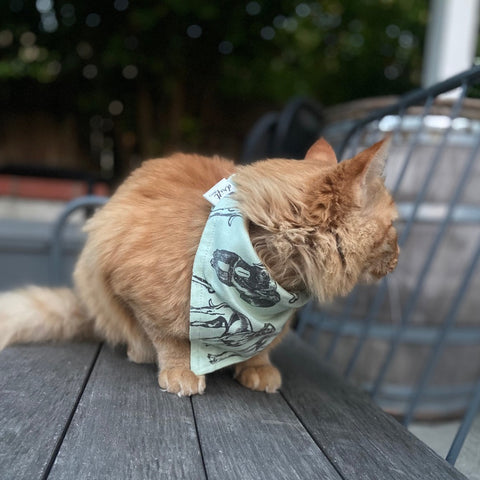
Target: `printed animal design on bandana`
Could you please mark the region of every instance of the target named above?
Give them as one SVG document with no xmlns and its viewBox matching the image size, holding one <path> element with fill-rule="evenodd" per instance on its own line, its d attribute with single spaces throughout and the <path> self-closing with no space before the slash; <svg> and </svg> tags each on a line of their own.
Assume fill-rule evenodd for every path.
<svg viewBox="0 0 480 480">
<path fill-rule="evenodd" d="M 250 356 L 254 355 L 263 349 L 266 345 L 269 339 L 276 336 L 277 332 L 274 326 L 267 322 L 262 329 L 258 331 L 254 331 L 250 320 L 244 315 L 235 311 L 227 320 L 224 316 L 219 316 L 212 320 L 203 322 L 199 321 L 191 323 L 193 326 L 219 330 L 210 337 L 202 337 L 206 340 L 220 341 L 225 347 L 234 347 L 245 356 Z M 212 365 L 223 359 L 234 357 L 238 354 L 233 353 L 226 351 L 216 354 L 208 354 L 208 359 Z M 252 344 L 250 344 L 252 340 L 256 341 Z"/>
<path fill-rule="evenodd" d="M 197 374 L 204 374 L 253 357 L 270 344 L 281 331 L 295 309 L 306 303 L 308 299 L 307 295 L 287 292 L 273 280 L 260 260 L 251 244 L 245 222 L 231 194 L 220 200 L 212 210 L 208 219 L 195 257 L 191 288 L 190 320 L 191 370 Z"/>
<path fill-rule="evenodd" d="M 280 302 L 280 297 L 276 289 L 276 283 L 272 281 L 263 265 L 249 265 L 235 253 L 225 250 L 216 250 L 211 261 L 211 265 L 215 270 L 220 281 L 226 285 L 233 286 L 240 292 L 240 296 L 243 300 L 252 305 L 262 307 L 268 307 Z"/>
</svg>

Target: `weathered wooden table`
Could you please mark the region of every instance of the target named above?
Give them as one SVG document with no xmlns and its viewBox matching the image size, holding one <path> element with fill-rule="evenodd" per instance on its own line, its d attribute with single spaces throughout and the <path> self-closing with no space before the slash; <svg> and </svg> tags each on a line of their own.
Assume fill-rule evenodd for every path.
<svg viewBox="0 0 480 480">
<path fill-rule="evenodd" d="M 284 384 L 280 394 L 267 394 L 249 391 L 236 383 L 227 371 L 208 376 L 206 395 L 183 399 L 161 392 L 157 384 L 155 366 L 131 364 L 123 353 L 98 344 L 45 345 L 9 347 L 0 353 L 0 479 L 67 479 L 71 480 L 96 479 L 255 479 L 355 479 L 398 479 L 433 480 L 465 478 L 370 401 L 367 395 L 347 385 L 319 363 L 313 352 L 292 334 L 275 353 L 274 360 L 283 372 Z"/>
</svg>

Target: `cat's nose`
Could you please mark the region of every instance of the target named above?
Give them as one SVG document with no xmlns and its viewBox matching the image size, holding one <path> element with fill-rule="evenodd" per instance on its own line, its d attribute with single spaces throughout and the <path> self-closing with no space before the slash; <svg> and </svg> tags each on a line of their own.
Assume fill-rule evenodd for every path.
<svg viewBox="0 0 480 480">
<path fill-rule="evenodd" d="M 396 267 L 398 263 L 398 258 L 399 250 L 400 252 L 398 245 L 397 247 L 397 251 L 396 255 L 392 260 L 390 263 L 389 268 L 389 273 L 393 271 Z"/>
</svg>

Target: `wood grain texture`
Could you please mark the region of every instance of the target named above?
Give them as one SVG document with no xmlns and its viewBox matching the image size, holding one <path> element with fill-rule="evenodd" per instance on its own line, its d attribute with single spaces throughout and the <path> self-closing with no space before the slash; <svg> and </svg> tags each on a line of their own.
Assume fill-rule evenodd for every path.
<svg viewBox="0 0 480 480">
<path fill-rule="evenodd" d="M 129 362 L 124 352 L 116 351 L 104 346 L 91 377 L 49 476 L 49 480 L 58 479 L 94 479 L 107 478 L 123 480 L 174 479 L 201 479 L 205 477 L 190 399 L 177 397 L 161 391 L 157 383 L 156 367 L 152 365 L 140 365 Z"/>
<path fill-rule="evenodd" d="M 4 480 L 14 479 L 25 479 L 31 480 L 43 478 L 76 402 L 99 345 L 93 344 L 58 345 L 32 345 L 9 347 L 0 352 L 0 478 Z"/>
<path fill-rule="evenodd" d="M 276 363 L 282 370 L 285 379 L 281 394 L 268 394 L 249 391 L 235 382 L 228 371 L 209 375 L 206 395 L 190 398 L 180 398 L 160 391 L 156 381 L 156 368 L 152 365 L 137 365 L 127 361 L 124 353 L 103 346 L 73 417 L 71 416 L 99 347 L 94 344 L 46 345 L 10 347 L 0 353 L 0 479 L 90 479 L 107 478 L 140 480 L 159 479 L 260 480 L 273 479 L 372 480 L 404 479 L 441 480 L 466 478 L 373 404 L 367 395 L 346 384 L 319 362 L 316 353 L 291 334 L 273 355 Z M 48 470 L 59 446 L 52 470 Z"/>
<path fill-rule="evenodd" d="M 231 373 L 223 371 L 208 376 L 206 395 L 193 397 L 193 403 L 205 465 L 209 480 L 258 480 L 267 479 L 271 480 L 320 479 L 325 480 L 341 478 L 303 427 L 280 394 L 271 394 L 251 391 L 241 386 L 231 378 Z"/>
<path fill-rule="evenodd" d="M 323 366 L 314 351 L 292 333 L 274 354 L 274 361 L 283 373 L 284 382 L 282 388 L 282 393 L 326 454 L 344 478 L 353 480 L 390 479 L 400 480 L 404 479 L 421 480 L 466 479 L 459 471 L 455 469 L 415 437 L 389 415 L 380 410 L 365 393 L 345 383 Z"/>
</svg>

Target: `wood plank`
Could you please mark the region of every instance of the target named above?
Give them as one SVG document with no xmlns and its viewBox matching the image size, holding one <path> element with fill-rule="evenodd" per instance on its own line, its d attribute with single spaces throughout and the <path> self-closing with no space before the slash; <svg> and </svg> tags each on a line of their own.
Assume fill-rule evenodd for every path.
<svg viewBox="0 0 480 480">
<path fill-rule="evenodd" d="M 324 480 L 341 478 L 303 427 L 280 394 L 270 394 L 250 391 L 231 379 L 231 371 L 221 371 L 208 376 L 206 394 L 192 398 L 206 470 L 209 480 L 248 480 L 309 479 L 320 478 Z"/>
<path fill-rule="evenodd" d="M 205 476 L 190 399 L 177 397 L 161 391 L 157 382 L 156 367 L 152 365 L 140 365 L 128 362 L 125 352 L 104 347 L 101 352 L 71 425 L 50 473 L 48 479 L 90 479 L 105 478 L 134 480 L 191 478 L 202 480 Z"/>
<path fill-rule="evenodd" d="M 43 478 L 74 407 L 97 351 L 98 345 L 85 343 L 62 345 L 30 345 L 9 347 L 0 352 L 0 479 L 38 479 Z"/>
<path fill-rule="evenodd" d="M 326 454 L 344 478 L 355 480 L 378 478 L 385 479 L 420 479 L 424 480 L 467 479 L 459 471 L 455 469 L 409 432 L 392 417 L 373 404 L 367 394 L 347 384 L 321 364 L 315 351 L 292 333 L 274 354 L 274 361 L 283 373 L 284 383 L 282 389 L 282 393 Z"/>
</svg>

